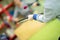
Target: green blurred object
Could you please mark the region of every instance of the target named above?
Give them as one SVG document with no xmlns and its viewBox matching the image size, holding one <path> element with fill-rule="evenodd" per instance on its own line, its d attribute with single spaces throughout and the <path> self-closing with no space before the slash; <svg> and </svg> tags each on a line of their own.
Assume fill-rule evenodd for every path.
<svg viewBox="0 0 60 40">
<path fill-rule="evenodd" d="M 53 20 L 49 22 L 41 29 L 36 33 L 29 38 L 29 40 L 58 40 L 58 39 L 60 36 L 60 20 L 56 19 L 54 20 Z M 42 13 L 43 13 L 44 9 L 43 4 L 44 4 L 44 0 L 39 0 L 39 1 L 41 5 L 42 6 L 40 6 L 32 9 L 37 10 Z"/>
<path fill-rule="evenodd" d="M 53 21 L 47 23 L 46 26 L 45 26 L 32 36 L 29 40 L 58 40 L 58 39 L 60 36 L 60 20 L 56 19 L 55 20 L 51 20 Z"/>
</svg>

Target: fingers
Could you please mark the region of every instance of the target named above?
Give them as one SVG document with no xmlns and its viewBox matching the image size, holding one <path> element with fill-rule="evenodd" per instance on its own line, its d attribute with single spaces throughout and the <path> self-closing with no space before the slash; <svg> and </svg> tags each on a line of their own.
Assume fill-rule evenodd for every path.
<svg viewBox="0 0 60 40">
<path fill-rule="evenodd" d="M 33 20 L 33 15 L 28 15 L 28 20 Z"/>
</svg>

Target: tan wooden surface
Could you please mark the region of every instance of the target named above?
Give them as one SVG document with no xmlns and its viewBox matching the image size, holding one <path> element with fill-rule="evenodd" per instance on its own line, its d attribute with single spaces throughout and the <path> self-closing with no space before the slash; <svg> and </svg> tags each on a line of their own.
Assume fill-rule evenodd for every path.
<svg viewBox="0 0 60 40">
<path fill-rule="evenodd" d="M 38 22 L 33 20 L 31 21 L 32 20 L 25 22 L 21 25 L 15 30 L 15 34 L 18 36 L 19 40 L 27 40 L 36 32 L 43 26 L 46 24 L 44 23 Z"/>
</svg>

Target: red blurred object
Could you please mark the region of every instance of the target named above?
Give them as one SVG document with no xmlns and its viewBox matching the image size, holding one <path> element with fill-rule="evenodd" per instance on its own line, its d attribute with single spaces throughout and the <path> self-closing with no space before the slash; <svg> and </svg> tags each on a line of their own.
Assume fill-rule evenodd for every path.
<svg viewBox="0 0 60 40">
<path fill-rule="evenodd" d="M 0 4 L 0 7 L 2 7 L 2 4 Z"/>
<path fill-rule="evenodd" d="M 24 6 L 24 9 L 27 9 L 28 7 L 29 6 Z"/>
<path fill-rule="evenodd" d="M 7 10 L 9 8 L 14 4 L 12 3 L 11 3 L 9 4 L 5 7 L 3 7 L 0 3 L 0 6 L 2 9 L 0 12 L 1 15 L 3 11 L 6 15 L 11 17 L 11 16 Z"/>
<path fill-rule="evenodd" d="M 11 21 L 12 20 L 12 16 L 10 15 L 9 11 L 6 10 L 13 6 L 14 3 L 13 2 L 9 4 L 5 7 L 2 6 L 2 4 L 0 4 L 0 10 L 1 8 L 0 13 L 1 16 L 3 12 L 4 13 L 8 16 L 9 16 L 9 20 Z M 9 27 L 9 25 L 7 25 L 3 22 L 0 26 L 0 29 L 4 28 L 5 26 Z M 13 37 L 9 37 L 9 40 L 13 40 L 18 36 L 14 35 Z M 3 0 L 0 0 L 1 1 Z"/>
<path fill-rule="evenodd" d="M 12 20 L 12 16 L 10 15 L 9 11 L 6 10 L 13 6 L 13 2 L 9 4 L 4 7 L 3 7 L 1 3 L 0 5 L 0 15 L 2 15 L 4 13 L 11 18 L 8 19 L 11 21 Z M 9 25 L 7 25 L 3 22 L 0 26 L 0 29 L 2 29 L 5 25 L 9 27 Z"/>
<path fill-rule="evenodd" d="M 7 28 L 11 28 L 9 24 L 3 22 L 0 26 L 0 29 L 4 28 L 6 25 Z"/>
<path fill-rule="evenodd" d="M 0 29 L 2 29 L 5 25 L 3 22 L 0 26 Z"/>
</svg>

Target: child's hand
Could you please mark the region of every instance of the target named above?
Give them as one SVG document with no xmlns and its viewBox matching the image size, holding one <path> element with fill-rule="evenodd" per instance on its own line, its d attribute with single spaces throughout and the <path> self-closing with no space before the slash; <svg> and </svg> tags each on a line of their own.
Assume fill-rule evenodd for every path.
<svg viewBox="0 0 60 40">
<path fill-rule="evenodd" d="M 33 7 L 40 6 L 40 4 L 36 2 L 32 4 Z"/>
<path fill-rule="evenodd" d="M 33 15 L 28 15 L 28 20 L 33 20 Z"/>
<path fill-rule="evenodd" d="M 12 20 L 16 22 L 20 20 L 18 18 L 14 18 L 14 19 Z"/>
<path fill-rule="evenodd" d="M 38 6 L 37 5 L 37 2 L 36 2 L 31 5 L 34 7 Z"/>
</svg>

